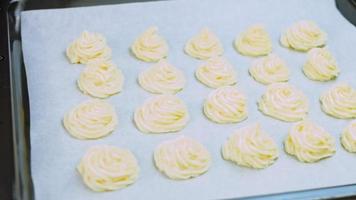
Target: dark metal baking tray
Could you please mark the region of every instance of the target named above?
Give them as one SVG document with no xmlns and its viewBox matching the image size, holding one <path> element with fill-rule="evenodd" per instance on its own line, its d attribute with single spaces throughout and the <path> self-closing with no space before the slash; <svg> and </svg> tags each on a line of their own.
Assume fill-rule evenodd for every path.
<svg viewBox="0 0 356 200">
<path fill-rule="evenodd" d="M 62 8 L 114 4 L 148 1 L 146 0 L 101 0 L 99 1 L 91 0 L 13 0 L 11 1 L 1 1 L 0 6 L 0 46 L 0 126 L 2 131 L 4 131 L 0 137 L 0 157 L 3 161 L 0 170 L 0 199 L 35 200 L 35 195 L 31 177 L 30 132 L 29 104 L 26 75 L 23 60 L 21 43 L 20 26 L 21 20 L 20 15 L 21 11 L 26 10 Z M 356 199 L 356 184 L 341 186 L 298 191 L 245 198 L 246 199 L 265 199 L 270 200 L 281 199 L 330 199 L 334 198 L 349 197 L 346 199 Z M 340 11 L 345 12 L 345 17 L 353 23 L 356 18 L 356 3 L 353 11 L 351 7 L 354 0 L 336 0 L 336 5 Z"/>
</svg>

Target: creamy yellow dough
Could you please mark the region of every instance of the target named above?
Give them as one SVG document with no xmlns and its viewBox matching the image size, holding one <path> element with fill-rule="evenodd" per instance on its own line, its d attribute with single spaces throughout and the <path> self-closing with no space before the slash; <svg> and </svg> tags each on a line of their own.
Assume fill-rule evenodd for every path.
<svg viewBox="0 0 356 200">
<path fill-rule="evenodd" d="M 327 91 L 322 94 L 320 98 L 321 106 L 322 110 L 326 113 L 333 117 L 343 119 L 347 119 L 356 118 L 356 90 L 346 83 L 339 83 L 331 88 Z"/>
<path fill-rule="evenodd" d="M 168 53 L 168 46 L 164 38 L 159 35 L 158 32 L 158 28 L 156 27 L 149 27 L 146 31 L 139 36 L 134 42 L 131 48 L 132 51 L 135 56 L 139 59 L 143 61 L 150 62 L 156 62 L 163 58 L 167 57 Z"/>
<path fill-rule="evenodd" d="M 164 174 L 171 179 L 177 179 L 179 180 L 193 178 L 198 176 L 208 171 L 211 163 L 211 157 L 209 152 L 203 145 L 189 137 L 182 136 L 175 139 L 163 142 L 155 149 L 154 154 L 154 159 L 156 167 Z"/>
<path fill-rule="evenodd" d="M 205 28 L 200 31 L 198 35 L 194 36 L 193 38 L 188 41 L 185 47 L 185 52 L 189 55 L 195 58 L 202 59 L 207 59 L 212 57 L 219 56 L 223 54 L 223 48 L 221 43 L 217 36 L 208 29 L 206 28 Z"/>
<path fill-rule="evenodd" d="M 201 82 L 209 87 L 214 88 L 218 88 L 223 86 L 232 85 L 236 83 L 237 82 L 236 73 L 232 65 L 225 58 L 221 57 L 212 57 L 198 67 L 195 74 L 197 79 Z"/>
<path fill-rule="evenodd" d="M 261 169 L 265 168 L 273 164 L 277 160 L 278 156 L 278 151 L 277 146 L 273 140 L 268 134 L 263 131 L 258 123 L 257 123 L 241 128 L 235 131 L 228 139 L 225 143 L 222 149 L 222 155 L 225 160 L 229 160 L 239 165 L 252 168 Z"/>
<path fill-rule="evenodd" d="M 289 70 L 286 64 L 281 58 L 274 54 L 273 54 L 268 55 L 268 56 L 260 58 L 253 62 L 249 70 L 250 75 L 257 81 L 263 84 L 269 84 L 277 82 L 283 82 L 288 81 L 289 77 Z"/>
<path fill-rule="evenodd" d="M 239 122 L 247 118 L 247 99 L 245 95 L 236 88 L 232 86 L 227 86 L 216 89 L 210 93 L 204 104 L 204 112 L 207 117 L 211 120 L 217 123 L 234 123 Z"/>
<path fill-rule="evenodd" d="M 109 60 L 111 57 L 111 50 L 106 43 L 105 39 L 101 34 L 84 31 L 80 36 L 80 37 L 72 42 L 69 46 L 66 51 L 67 56 L 71 63 L 80 63 L 85 64 L 89 62 L 90 61 L 98 59 Z"/>
<path fill-rule="evenodd" d="M 189 114 L 187 108 L 185 104 L 182 100 L 177 97 L 173 95 L 160 95 L 149 98 L 145 101 L 143 105 L 136 109 L 134 116 L 134 120 L 138 128 L 141 132 L 148 133 L 160 133 L 175 132 L 183 129 L 186 125 L 189 119 Z"/>
<path fill-rule="evenodd" d="M 120 92 L 122 90 L 124 79 L 124 77 L 120 70 L 110 61 L 99 60 L 94 62 L 90 62 L 80 75 L 79 80 L 78 78 L 77 84 L 79 88 L 83 93 L 88 94 L 94 97 L 101 98 L 106 98 L 110 96 Z"/>
<path fill-rule="evenodd" d="M 339 74 L 339 69 L 335 60 L 330 51 L 329 51 L 325 48 L 314 48 L 309 51 L 307 56 L 307 60 L 303 68 L 304 73 L 309 79 L 317 81 L 327 81 L 335 79 Z"/>
<path fill-rule="evenodd" d="M 165 60 L 160 60 L 160 61 L 144 71 L 139 74 L 138 81 L 142 88 L 152 93 L 161 94 L 174 94 L 180 91 L 184 88 L 186 80 L 182 71 L 176 68 Z"/>
<path fill-rule="evenodd" d="M 266 92 L 262 97 L 259 102 L 259 110 L 265 114 L 274 118 L 284 121 L 290 122 L 302 120 L 304 118 L 305 118 L 308 112 L 308 101 L 306 96 L 298 89 L 288 83 L 273 83 L 268 86 Z"/>
<path fill-rule="evenodd" d="M 272 50 L 272 43 L 268 33 L 262 25 L 254 25 L 248 28 L 248 29 L 235 39 L 235 47 L 237 51 L 243 55 L 250 56 L 259 56 L 268 55 Z"/>
<path fill-rule="evenodd" d="M 91 100 L 83 102 L 74 108 L 64 116 L 63 122 L 64 126 L 71 135 L 76 138 L 81 139 L 97 139 L 105 136 L 109 134 L 114 130 L 117 125 L 117 116 L 113 107 L 108 103 L 102 100 Z"/>
<path fill-rule="evenodd" d="M 290 130 L 284 144 L 285 146 L 285 151 L 289 154 L 295 156 L 299 160 L 303 162 L 312 163 L 331 156 L 335 153 L 336 149 L 335 146 L 335 142 L 332 136 L 321 127 L 313 122 L 306 120 L 304 120 L 293 125 Z"/>
<path fill-rule="evenodd" d="M 327 34 L 324 32 L 312 21 L 303 20 L 296 23 L 289 27 L 282 35 L 280 39 L 281 44 L 286 47 L 294 49 L 300 51 L 307 51 L 315 47 L 320 47 L 325 45 L 326 43 L 327 38 Z"/>
<path fill-rule="evenodd" d="M 354 153 L 356 152 L 356 120 L 354 120 L 349 123 L 349 124 L 343 131 L 342 135 L 341 136 L 341 142 L 344 148 L 348 151 Z"/>
<path fill-rule="evenodd" d="M 128 150 L 119 148 L 114 146 L 104 145 L 96 146 L 90 148 L 83 157 L 77 167 L 77 169 L 81 175 L 84 182 L 91 190 L 98 192 L 111 191 L 123 188 L 129 185 L 134 183 L 138 177 L 139 171 L 139 167 L 136 159 L 134 155 Z"/>
</svg>

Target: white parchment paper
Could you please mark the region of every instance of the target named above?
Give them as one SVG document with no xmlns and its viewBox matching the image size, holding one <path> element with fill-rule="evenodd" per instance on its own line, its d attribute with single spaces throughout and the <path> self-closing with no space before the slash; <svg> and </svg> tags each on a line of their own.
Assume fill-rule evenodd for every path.
<svg viewBox="0 0 356 200">
<path fill-rule="evenodd" d="M 36 198 L 40 200 L 73 199 L 77 200 L 114 199 L 208 199 L 239 197 L 356 183 L 356 155 L 346 152 L 339 143 L 340 133 L 349 121 L 333 119 L 321 111 L 318 99 L 321 93 L 337 82 L 345 81 L 356 88 L 356 65 L 354 61 L 356 44 L 356 29 L 338 13 L 333 0 L 291 0 L 239 1 L 235 0 L 211 1 L 185 1 L 140 3 L 82 8 L 30 11 L 22 12 L 22 35 L 24 56 L 29 86 L 31 117 L 32 172 Z M 337 152 L 333 157 L 314 164 L 304 164 L 285 154 L 283 147 L 283 141 L 291 124 L 279 121 L 265 116 L 258 111 L 256 103 L 266 87 L 254 81 L 248 74 L 248 68 L 253 58 L 241 56 L 233 48 L 233 41 L 236 35 L 254 23 L 261 23 L 265 25 L 273 41 L 273 52 L 285 59 L 291 71 L 290 82 L 305 92 L 310 102 L 310 118 L 322 126 L 334 136 L 337 142 Z M 67 111 L 90 97 L 84 95 L 77 89 L 76 81 L 85 66 L 70 64 L 66 58 L 65 50 L 69 43 L 85 30 L 102 33 L 106 38 L 113 51 L 113 60 L 119 66 L 126 78 L 123 92 L 108 99 L 116 108 L 119 118 L 119 126 L 112 135 L 99 140 L 83 141 L 70 137 L 62 126 L 62 118 Z M 136 81 L 138 74 L 150 65 L 134 58 L 129 52 L 129 48 L 136 37 L 150 25 L 158 26 L 161 35 L 168 41 L 170 48 L 168 60 L 177 67 L 184 71 L 188 82 L 186 88 L 178 94 L 188 105 L 191 118 L 187 127 L 178 133 L 158 135 L 141 134 L 135 127 L 132 121 L 134 109 L 152 95 L 140 88 Z M 247 93 L 249 115 L 247 120 L 241 123 L 226 125 L 218 125 L 207 120 L 202 113 L 202 105 L 205 98 L 211 90 L 197 81 L 194 76 L 195 69 L 201 62 L 184 54 L 183 49 L 185 42 L 204 27 L 209 27 L 221 40 L 225 50 L 225 55 L 235 67 L 238 73 L 238 87 Z M 98 144 L 111 144 L 131 150 L 138 159 L 141 170 L 138 181 L 128 188 L 113 192 L 95 193 L 86 188 L 75 168 L 88 147 Z M 294 22 L 303 19 L 313 19 L 328 35 L 328 47 L 335 56 L 341 69 L 341 73 L 337 80 L 325 83 L 314 82 L 306 78 L 301 71 L 302 66 L 306 59 L 306 54 L 289 50 L 281 47 L 278 42 L 281 32 Z M 205 145 L 212 154 L 213 162 L 209 171 L 204 175 L 194 179 L 183 181 L 169 180 L 155 169 L 152 159 L 153 149 L 162 141 L 174 138 L 181 134 L 191 136 Z M 221 146 L 233 130 L 257 121 L 259 121 L 279 145 L 280 157 L 274 165 L 264 170 L 254 170 L 237 166 L 222 159 L 220 153 Z"/>
</svg>

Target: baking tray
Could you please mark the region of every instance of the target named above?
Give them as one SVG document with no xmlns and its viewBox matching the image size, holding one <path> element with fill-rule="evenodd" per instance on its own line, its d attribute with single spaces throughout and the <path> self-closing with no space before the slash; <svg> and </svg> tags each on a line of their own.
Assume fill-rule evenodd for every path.
<svg viewBox="0 0 356 200">
<path fill-rule="evenodd" d="M 9 57 L 5 58 L 6 62 L 0 63 L 8 65 L 11 96 L 11 113 L 13 145 L 14 172 L 13 181 L 13 198 L 16 199 L 30 200 L 35 199 L 33 186 L 31 178 L 30 159 L 30 124 L 29 113 L 30 113 L 28 96 L 26 75 L 23 61 L 21 44 L 20 25 L 21 21 L 20 14 L 22 10 L 61 8 L 110 4 L 128 3 L 134 1 L 126 0 L 103 0 L 99 1 L 87 0 L 53 0 L 49 1 L 41 0 L 30 0 L 26 1 L 12 1 L 5 6 L 1 8 L 7 12 L 6 16 L 6 24 L 8 31 L 6 35 L 8 42 L 8 53 Z M 291 192 L 250 197 L 244 199 L 326 199 L 345 197 L 350 197 L 356 194 L 356 184 L 347 185 L 309 190 Z M 339 7 L 353 0 L 337 0 L 335 4 Z M 146 0 L 135 0 L 135 2 L 142 2 Z"/>
</svg>

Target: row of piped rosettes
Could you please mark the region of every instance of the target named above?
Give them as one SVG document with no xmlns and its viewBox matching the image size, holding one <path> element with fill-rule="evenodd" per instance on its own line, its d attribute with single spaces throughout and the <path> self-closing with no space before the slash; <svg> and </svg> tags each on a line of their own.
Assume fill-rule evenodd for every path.
<svg viewBox="0 0 356 200">
<path fill-rule="evenodd" d="M 63 124 L 69 134 L 75 138 L 83 140 L 94 139 L 98 139 L 108 135 L 114 131 L 118 123 L 118 119 L 115 108 L 104 99 L 121 92 L 124 82 L 124 77 L 121 71 L 113 62 L 111 58 L 111 49 L 107 44 L 105 39 L 101 34 L 84 31 L 80 36 L 70 44 L 66 51 L 67 57 L 72 64 L 86 64 L 77 81 L 78 88 L 85 94 L 89 95 L 95 99 L 88 100 L 78 105 L 64 115 Z M 108 145 L 98 145 L 89 148 L 77 166 L 77 170 L 80 174 L 84 182 L 91 190 L 99 192 L 115 190 L 126 187 L 136 181 L 138 177 L 140 169 L 136 158 L 130 150 Z"/>
</svg>

